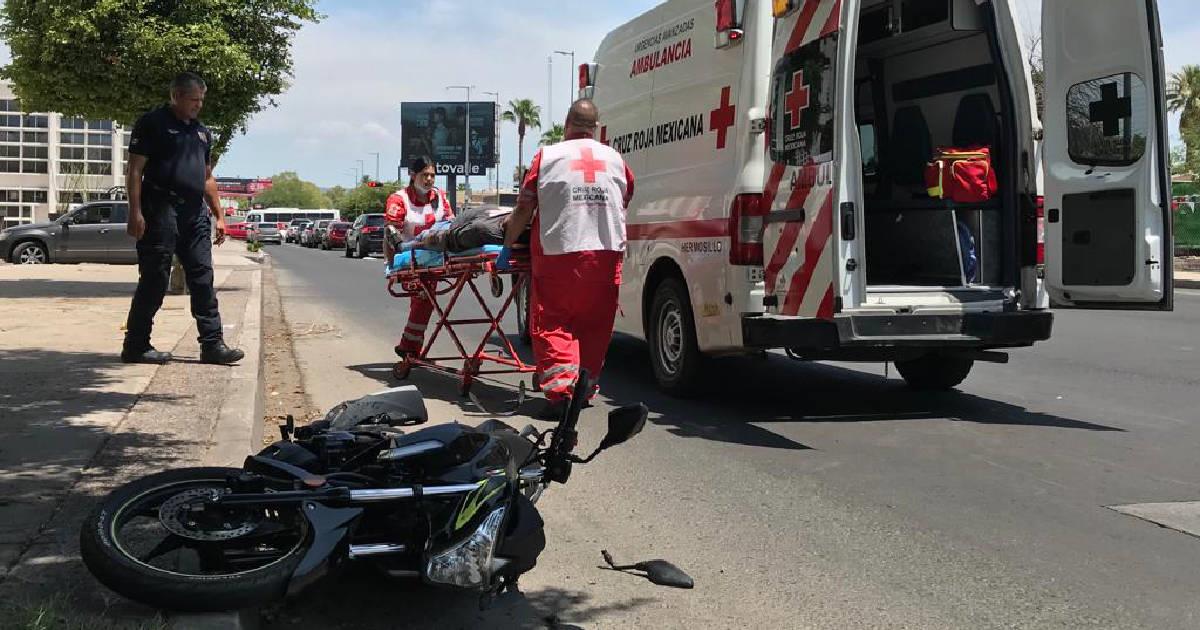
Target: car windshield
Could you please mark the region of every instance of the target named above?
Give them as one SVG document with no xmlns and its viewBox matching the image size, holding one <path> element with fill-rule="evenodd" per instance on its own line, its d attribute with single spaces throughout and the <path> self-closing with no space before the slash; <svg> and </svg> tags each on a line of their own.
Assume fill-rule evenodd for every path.
<svg viewBox="0 0 1200 630">
<path fill-rule="evenodd" d="M 380 226 L 384 225 L 385 221 L 384 215 L 376 215 L 367 215 L 365 222 L 366 225 L 371 226 Z"/>
<path fill-rule="evenodd" d="M 262 222 L 257 225 L 261 229 L 277 229 L 277 226 L 273 223 Z"/>
<path fill-rule="evenodd" d="M 349 223 L 341 222 L 331 224 L 330 229 L 337 230 L 346 230 L 350 225 Z"/>
</svg>

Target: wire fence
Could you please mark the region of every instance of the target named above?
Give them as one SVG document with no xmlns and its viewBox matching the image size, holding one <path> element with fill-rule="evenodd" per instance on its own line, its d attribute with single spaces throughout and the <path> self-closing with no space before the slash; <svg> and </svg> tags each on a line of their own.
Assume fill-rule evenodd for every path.
<svg viewBox="0 0 1200 630">
<path fill-rule="evenodd" d="M 1200 207 L 1188 204 L 1182 204 L 1175 213 L 1174 228 L 1174 234 L 1175 246 L 1178 253 L 1182 253 L 1186 250 L 1192 252 L 1192 256 L 1200 251 Z"/>
</svg>

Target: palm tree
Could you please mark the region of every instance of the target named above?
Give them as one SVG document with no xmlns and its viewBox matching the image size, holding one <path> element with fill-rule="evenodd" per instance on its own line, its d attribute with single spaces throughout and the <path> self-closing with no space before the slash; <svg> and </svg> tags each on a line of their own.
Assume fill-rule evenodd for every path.
<svg viewBox="0 0 1200 630">
<path fill-rule="evenodd" d="M 1180 72 L 1174 73 L 1170 78 L 1167 91 L 1167 104 L 1170 112 L 1181 112 L 1180 132 L 1187 146 L 1187 163 L 1190 170 L 1196 170 L 1200 157 L 1200 65 L 1184 65 Z"/>
<path fill-rule="evenodd" d="M 552 128 L 543 133 L 540 140 L 539 145 L 544 146 L 555 144 L 563 140 L 565 132 L 564 126 L 561 124 L 555 124 Z"/>
<path fill-rule="evenodd" d="M 523 143 L 527 127 L 541 127 L 540 114 L 540 108 L 531 99 L 518 99 L 509 102 L 508 108 L 502 115 L 502 120 L 517 123 L 518 139 L 518 165 L 521 175 L 518 179 L 518 186 L 524 174 L 523 149 Z"/>
</svg>

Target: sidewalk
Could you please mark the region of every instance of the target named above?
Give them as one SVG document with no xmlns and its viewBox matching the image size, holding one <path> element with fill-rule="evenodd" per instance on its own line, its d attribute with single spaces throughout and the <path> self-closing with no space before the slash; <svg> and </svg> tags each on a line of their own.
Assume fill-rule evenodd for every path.
<svg viewBox="0 0 1200 630">
<path fill-rule="evenodd" d="M 215 250 L 216 281 L 227 342 L 248 352 L 245 360 L 235 367 L 202 365 L 187 296 L 168 296 L 156 320 L 153 342 L 159 349 L 174 352 L 175 361 L 165 366 L 127 365 L 119 361 L 123 325 L 137 277 L 137 267 L 83 264 L 34 266 L 0 265 L 0 606 L 16 606 L 18 614 L 48 607 L 55 614 L 71 615 L 72 627 L 100 626 L 99 613 L 108 621 L 142 622 L 154 615 L 100 588 L 77 560 L 78 525 L 100 496 L 130 479 L 167 468 L 194 465 L 236 463 L 259 442 L 262 396 L 258 386 L 261 367 L 261 267 L 237 241 Z"/>
</svg>

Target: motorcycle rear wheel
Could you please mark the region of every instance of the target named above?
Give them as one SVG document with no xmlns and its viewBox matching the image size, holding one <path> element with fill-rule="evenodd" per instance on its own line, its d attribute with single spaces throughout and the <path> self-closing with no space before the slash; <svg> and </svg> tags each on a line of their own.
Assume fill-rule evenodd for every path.
<svg viewBox="0 0 1200 630">
<path fill-rule="evenodd" d="M 81 556 L 86 566 L 101 583 L 125 597 L 162 609 L 195 612 L 236 610 L 284 599 L 290 577 L 311 544 L 307 521 L 297 508 L 228 510 L 210 524 L 195 522 L 212 516 L 192 509 L 210 495 L 224 491 L 227 477 L 240 469 L 205 467 L 177 469 L 151 475 L 121 486 L 108 495 L 83 522 L 80 537 Z M 138 553 L 138 548 L 147 546 L 158 537 L 147 534 L 155 523 L 168 534 L 148 552 Z M 129 525 L 141 518 L 137 528 Z"/>
</svg>

